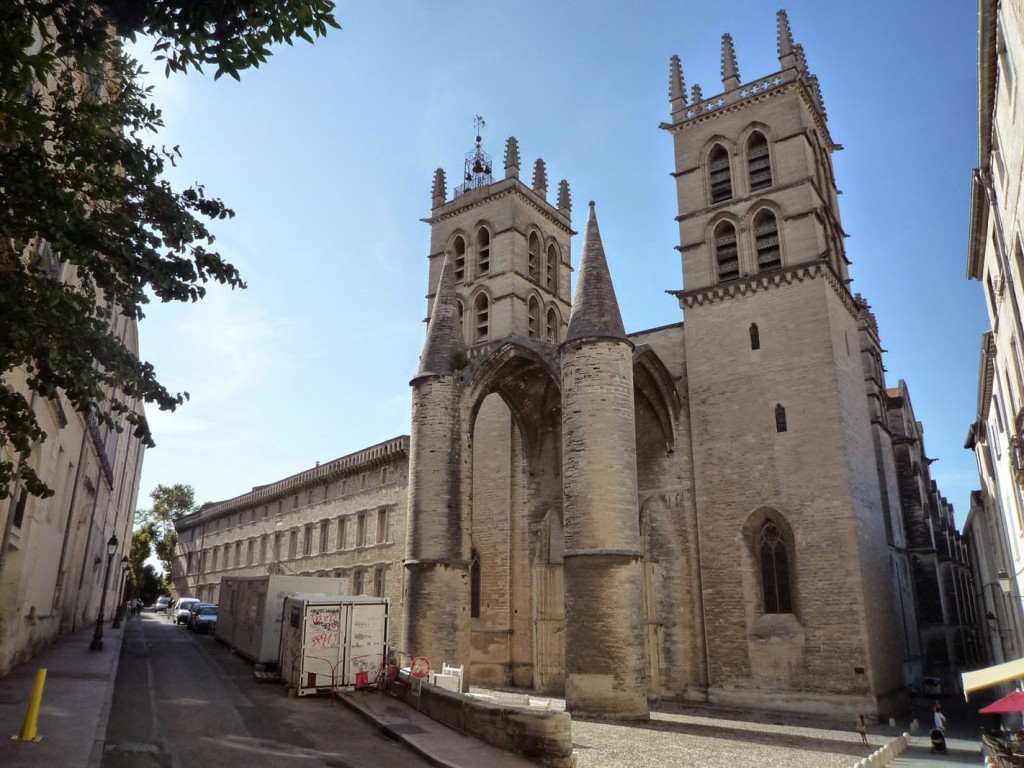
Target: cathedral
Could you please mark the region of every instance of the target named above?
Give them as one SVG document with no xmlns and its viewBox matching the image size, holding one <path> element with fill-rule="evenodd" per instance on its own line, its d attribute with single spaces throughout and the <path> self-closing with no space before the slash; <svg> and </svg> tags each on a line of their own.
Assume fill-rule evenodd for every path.
<svg viewBox="0 0 1024 768">
<path fill-rule="evenodd" d="M 352 577 L 353 589 L 391 597 L 395 647 L 441 664 L 465 664 L 469 683 L 519 686 L 565 696 L 569 712 L 596 717 L 646 719 L 652 699 L 694 700 L 729 706 L 888 717 L 907 710 L 907 687 L 925 668 L 962 663 L 971 651 L 961 630 L 975 618 L 962 550 L 949 506 L 933 486 L 905 387 L 886 389 L 877 327 L 866 301 L 852 293 L 831 157 L 835 149 L 819 86 L 781 11 L 777 19 L 778 71 L 753 80 L 741 80 L 730 36 L 722 37 L 722 91 L 706 98 L 698 85 L 687 91 L 678 57 L 669 66 L 669 119 L 661 126 L 673 142 L 682 278 L 679 324 L 626 333 L 602 243 L 596 203 L 587 204 L 574 293 L 571 289 L 573 225 L 569 185 L 563 179 L 550 197 L 542 159 L 524 182 L 517 139 L 508 139 L 501 173 L 478 140 L 450 197 L 442 168 L 434 175 L 430 227 L 427 334 L 412 388 L 411 434 L 259 488 L 181 520 L 177 588 L 212 600 L 221 573 L 292 572 Z M 932 571 L 910 556 L 904 531 L 911 513 L 919 516 Z M 922 598 L 954 613 L 937 617 L 926 649 L 915 601 Z M 942 503 L 908 505 L 914 495 Z"/>
</svg>

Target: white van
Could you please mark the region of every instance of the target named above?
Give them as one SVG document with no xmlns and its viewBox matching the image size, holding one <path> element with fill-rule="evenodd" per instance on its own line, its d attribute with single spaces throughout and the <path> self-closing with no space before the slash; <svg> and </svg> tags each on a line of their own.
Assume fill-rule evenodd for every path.
<svg viewBox="0 0 1024 768">
<path fill-rule="evenodd" d="M 178 599 L 174 605 L 172 616 L 176 624 L 186 623 L 189 616 L 189 609 L 194 605 L 200 602 L 198 598 L 184 597 Z"/>
</svg>

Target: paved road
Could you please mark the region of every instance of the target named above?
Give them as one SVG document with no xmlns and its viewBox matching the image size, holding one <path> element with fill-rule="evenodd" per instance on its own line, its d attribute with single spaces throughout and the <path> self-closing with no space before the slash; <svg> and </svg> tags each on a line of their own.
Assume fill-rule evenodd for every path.
<svg viewBox="0 0 1024 768">
<path fill-rule="evenodd" d="M 383 736 L 379 729 L 344 706 L 321 697 L 289 698 L 281 685 L 255 682 L 250 663 L 235 655 L 211 637 L 193 634 L 157 614 L 144 614 L 127 622 L 101 768 L 200 768 L 229 765 L 250 768 L 277 768 L 295 765 L 305 768 L 418 768 L 432 765 L 413 751 Z"/>
</svg>

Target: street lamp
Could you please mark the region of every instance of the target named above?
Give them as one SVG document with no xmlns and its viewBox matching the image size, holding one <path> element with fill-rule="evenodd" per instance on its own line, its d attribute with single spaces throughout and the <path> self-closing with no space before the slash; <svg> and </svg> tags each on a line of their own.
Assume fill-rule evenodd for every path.
<svg viewBox="0 0 1024 768">
<path fill-rule="evenodd" d="M 113 534 L 106 544 L 107 560 L 103 584 L 103 590 L 101 594 L 100 608 L 94 634 L 90 646 L 91 650 L 103 650 L 102 629 L 107 588 L 109 580 L 110 570 L 111 563 L 118 547 L 118 538 Z"/>
<path fill-rule="evenodd" d="M 997 572 L 997 580 L 1003 593 L 1008 596 L 1011 594 L 1011 579 L 1006 570 L 1007 569 L 1000 567 Z"/>
<path fill-rule="evenodd" d="M 130 567 L 128 555 L 124 555 L 121 559 L 122 582 L 122 586 L 114 620 L 112 624 L 112 628 L 120 628 L 122 617 L 123 619 L 125 608 L 125 594 L 127 583 L 128 572 Z"/>
</svg>

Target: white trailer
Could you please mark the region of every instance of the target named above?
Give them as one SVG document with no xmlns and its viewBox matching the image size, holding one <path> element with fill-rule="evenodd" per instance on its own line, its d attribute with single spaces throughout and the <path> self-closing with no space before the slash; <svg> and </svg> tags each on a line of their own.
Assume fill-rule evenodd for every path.
<svg viewBox="0 0 1024 768">
<path fill-rule="evenodd" d="M 275 664 L 279 657 L 284 598 L 289 594 L 308 593 L 334 596 L 347 594 L 348 590 L 348 579 L 310 576 L 265 575 L 252 577 L 224 577 L 221 582 L 216 637 L 256 664 Z"/>
<path fill-rule="evenodd" d="M 293 595 L 285 599 L 279 669 L 282 681 L 301 695 L 365 687 L 376 682 L 384 657 L 387 639 L 388 604 L 386 599 L 366 596 L 350 596 L 335 598 L 306 595 Z"/>
</svg>

